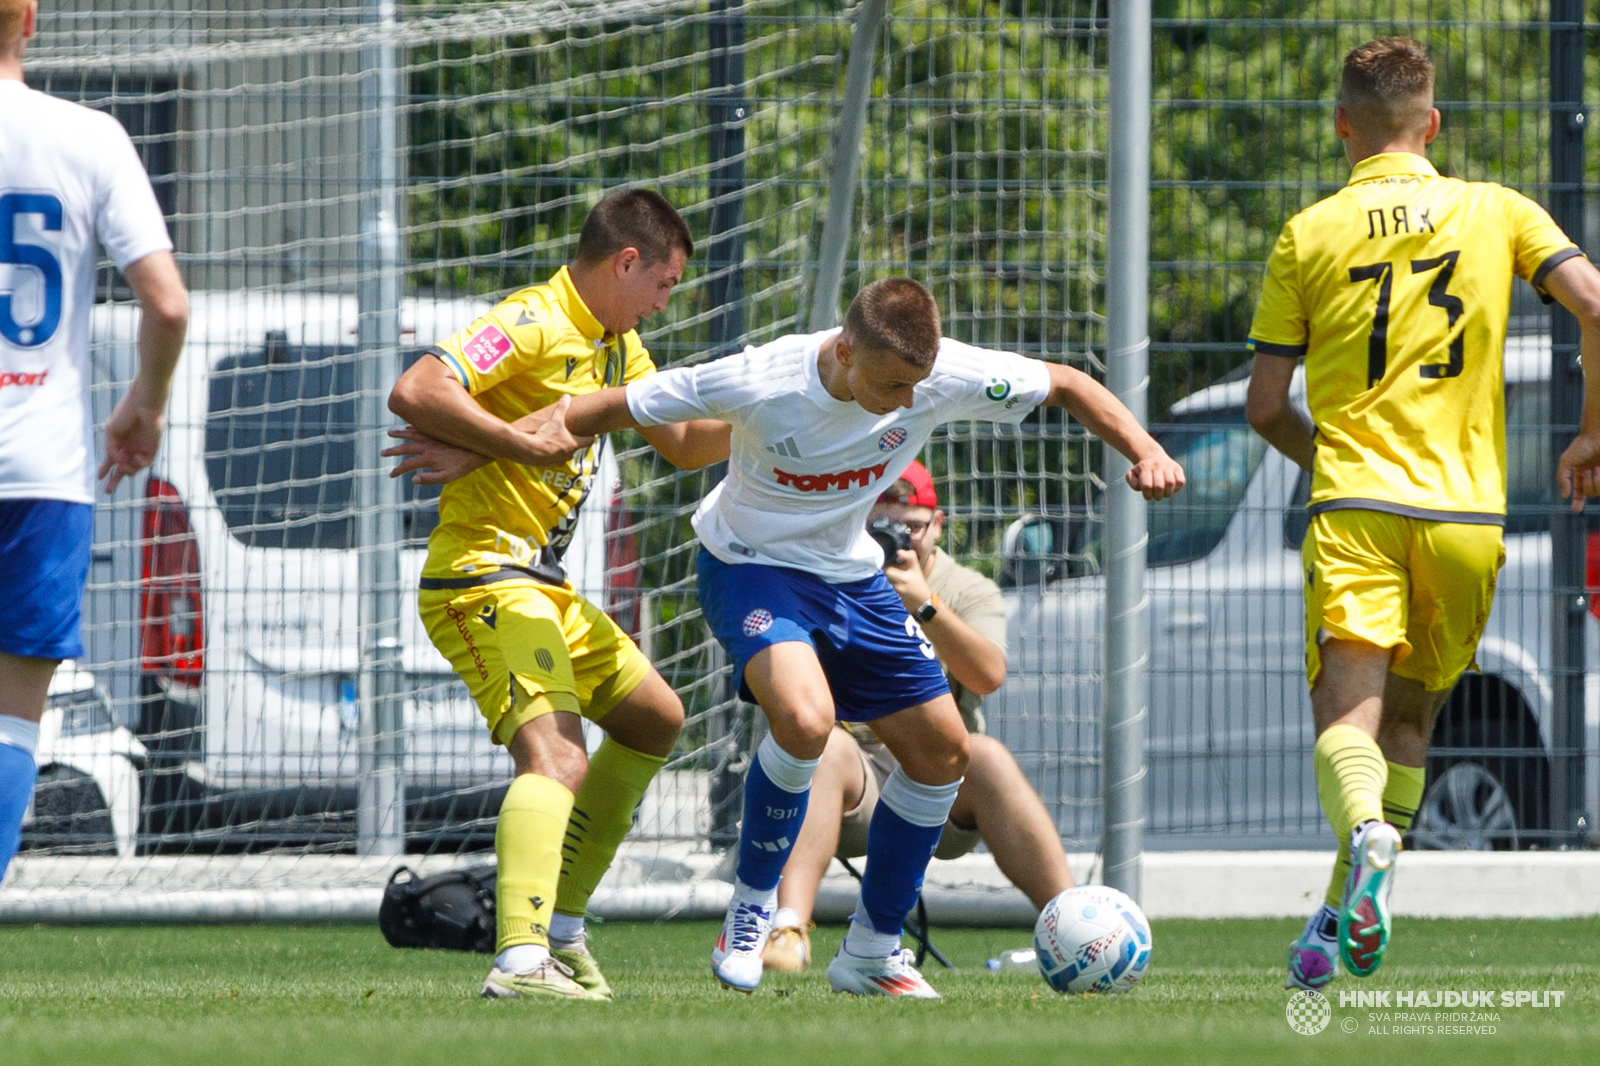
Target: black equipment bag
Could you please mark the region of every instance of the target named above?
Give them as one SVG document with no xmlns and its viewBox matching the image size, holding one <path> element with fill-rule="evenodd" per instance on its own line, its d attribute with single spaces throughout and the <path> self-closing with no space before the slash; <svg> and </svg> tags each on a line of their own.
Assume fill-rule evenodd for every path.
<svg viewBox="0 0 1600 1066">
<path fill-rule="evenodd" d="M 379 910 L 379 926 L 388 944 L 397 947 L 435 948 L 493 954 L 496 938 L 495 893 L 496 866 L 487 864 L 453 870 L 422 879 L 408 867 L 400 866 L 390 875 Z"/>
</svg>

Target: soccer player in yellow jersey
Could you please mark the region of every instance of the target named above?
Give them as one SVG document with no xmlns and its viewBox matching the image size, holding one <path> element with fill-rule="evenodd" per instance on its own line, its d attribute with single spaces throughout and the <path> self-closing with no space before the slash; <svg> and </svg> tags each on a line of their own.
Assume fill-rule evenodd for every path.
<svg viewBox="0 0 1600 1066">
<path fill-rule="evenodd" d="M 1600 274 L 1537 204 L 1500 185 L 1442 178 L 1424 156 L 1441 123 L 1433 102 L 1433 66 L 1419 44 L 1391 37 L 1362 44 L 1346 56 L 1334 124 L 1353 168 L 1347 186 L 1287 222 L 1272 253 L 1249 341 L 1255 354 L 1248 394 L 1248 420 L 1268 441 L 1313 474 L 1305 547 L 1308 676 L 1317 736 L 1314 761 L 1319 795 L 1341 849 L 1324 904 L 1289 950 L 1288 987 L 1321 988 L 1334 977 L 1337 956 L 1352 975 L 1367 976 L 1380 966 L 1390 935 L 1388 900 L 1396 854 L 1423 794 L 1425 756 L 1435 716 L 1461 673 L 1472 666 L 1501 566 L 1506 476 L 1502 354 L 1513 274 L 1571 310 L 1581 322 L 1586 390 L 1581 432 L 1560 460 L 1558 477 L 1578 508 L 1600 483 Z M 1291 379 L 1302 356 L 1310 421 L 1290 400 Z"/>
<path fill-rule="evenodd" d="M 653 192 L 636 190 L 613 194 L 594 208 L 581 229 L 574 262 L 545 283 L 518 291 L 414 364 L 394 386 L 389 407 L 412 425 L 389 453 L 407 456 L 396 472 L 420 471 L 418 482 L 446 482 L 421 581 L 419 610 L 432 640 L 468 684 L 496 743 L 508 747 L 516 772 L 502 805 L 496 833 L 498 953 L 482 995 L 610 999 L 609 989 L 586 945 L 583 920 L 589 897 L 614 856 L 648 783 L 670 753 L 683 721 L 682 703 L 623 631 L 567 582 L 559 564 L 597 465 L 601 443 L 569 436 L 561 419 L 529 414 L 585 393 L 637 380 L 655 371 L 635 328 L 645 316 L 663 309 L 694 248 L 689 232 L 671 204 Z M 728 426 L 702 421 L 644 430 L 644 437 L 671 462 L 691 468 L 728 457 Z M 598 723 L 607 736 L 592 759 L 586 758 L 579 715 Z"/>
</svg>

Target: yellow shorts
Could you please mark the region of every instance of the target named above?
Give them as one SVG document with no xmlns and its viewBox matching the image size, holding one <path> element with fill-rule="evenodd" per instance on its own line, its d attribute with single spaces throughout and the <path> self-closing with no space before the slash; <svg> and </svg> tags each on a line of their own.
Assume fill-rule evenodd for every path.
<svg viewBox="0 0 1600 1066">
<path fill-rule="evenodd" d="M 651 667 L 630 638 L 607 615 L 572 589 L 516 579 L 459 590 L 424 590 L 419 593 L 419 613 L 432 641 L 465 681 L 488 724 L 495 743 L 504 745 L 529 721 L 555 711 L 568 711 L 598 721 L 646 678 Z"/>
<path fill-rule="evenodd" d="M 1505 559 L 1500 526 L 1430 521 L 1368 510 L 1328 511 L 1313 517 L 1301 551 L 1307 579 L 1306 659 L 1308 679 L 1314 687 L 1320 671 L 1319 645 L 1323 639 L 1354 639 L 1393 650 L 1392 673 L 1420 682 L 1428 691 L 1448 690 L 1465 670 L 1476 667 L 1475 651 L 1489 615 L 1499 570 Z"/>
</svg>

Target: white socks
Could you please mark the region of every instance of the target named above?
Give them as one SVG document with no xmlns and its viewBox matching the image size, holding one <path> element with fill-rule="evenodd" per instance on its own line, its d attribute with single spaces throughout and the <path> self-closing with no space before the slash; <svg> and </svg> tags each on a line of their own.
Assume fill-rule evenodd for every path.
<svg viewBox="0 0 1600 1066">
<path fill-rule="evenodd" d="M 535 969 L 550 957 L 549 949 L 545 946 L 528 944 L 509 947 L 497 955 L 494 965 L 504 973 L 526 973 Z"/>
<path fill-rule="evenodd" d="M 30 755 L 36 754 L 39 736 L 39 724 L 33 721 L 10 715 L 0 715 L 0 743 L 17 748 Z"/>
<path fill-rule="evenodd" d="M 1305 940 L 1316 939 L 1327 945 L 1334 945 L 1337 940 L 1338 913 L 1329 905 L 1324 903 L 1319 910 L 1308 919 L 1302 935 Z"/>
<path fill-rule="evenodd" d="M 776 907 L 777 891 L 776 887 L 769 890 L 758 890 L 735 878 L 734 891 L 730 905 L 734 902 L 741 902 L 755 906 L 770 915 Z"/>
<path fill-rule="evenodd" d="M 557 912 L 552 915 L 548 930 L 548 935 L 553 945 L 565 948 L 572 943 L 585 941 L 586 937 L 583 917 L 566 915 Z"/>
<path fill-rule="evenodd" d="M 550 957 L 550 947 L 529 944 L 509 947 L 497 955 L 493 965 L 505 973 L 525 973 L 536 968 Z M 548 932 L 551 946 L 567 950 L 586 951 L 586 936 L 583 918 L 555 913 L 551 919 Z"/>
<path fill-rule="evenodd" d="M 800 759 L 783 750 L 769 732 L 758 746 L 756 756 L 766 777 L 777 787 L 788 793 L 797 794 L 808 790 L 821 759 Z"/>
<path fill-rule="evenodd" d="M 945 785 L 928 785 L 911 780 L 898 765 L 883 784 L 879 800 L 907 822 L 920 827 L 942 827 L 946 822 L 963 778 Z"/>
<path fill-rule="evenodd" d="M 791 908 L 781 907 L 773 914 L 772 925 L 773 929 L 784 928 L 804 928 L 805 923 L 801 921 L 797 912 Z"/>
<path fill-rule="evenodd" d="M 842 950 L 853 956 L 864 958 L 888 958 L 901 948 L 900 934 L 879 933 L 866 921 L 862 906 L 858 904 L 856 915 L 852 918 Z"/>
</svg>

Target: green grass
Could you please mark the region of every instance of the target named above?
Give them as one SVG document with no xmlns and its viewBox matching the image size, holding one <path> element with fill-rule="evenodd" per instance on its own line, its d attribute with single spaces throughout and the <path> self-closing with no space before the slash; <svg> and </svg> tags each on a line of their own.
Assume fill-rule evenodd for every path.
<svg viewBox="0 0 1600 1066">
<path fill-rule="evenodd" d="M 946 999 L 938 1004 L 832 996 L 820 971 L 774 980 L 750 998 L 720 990 L 708 974 L 706 957 L 715 932 L 711 924 L 606 924 L 596 931 L 596 949 L 620 998 L 613 1004 L 484 1001 L 475 997 L 488 960 L 463 954 L 390 950 L 373 927 L 0 928 L 0 1062 L 7 1064 L 150 1064 L 154 1066 L 369 1062 L 501 1066 L 524 1063 L 657 1064 L 905 1063 L 909 1066 L 998 1066 L 1013 1063 L 1335 1063 L 1574 1063 L 1593 1060 L 1600 1043 L 1600 921 L 1403 921 L 1384 969 L 1359 987 L 1369 989 L 1557 989 L 1567 993 L 1560 1009 L 1498 1008 L 1497 1034 L 1477 1036 L 1385 1036 L 1366 1033 L 1367 1012 L 1334 1004 L 1332 1025 L 1316 1037 L 1299 1036 L 1285 1023 L 1281 952 L 1299 923 L 1286 921 L 1171 921 L 1156 923 L 1153 967 L 1134 994 L 1116 997 L 1058 998 L 1030 975 L 991 976 L 981 966 L 987 956 L 1028 942 L 1025 930 L 944 930 L 935 939 L 962 969 L 956 974 L 928 970 Z M 829 958 L 841 931 L 824 928 L 813 937 L 818 960 Z M 1345 1018 L 1358 1019 L 1358 1033 L 1342 1032 Z M 1334 989 L 1359 986 L 1346 977 Z"/>
</svg>

